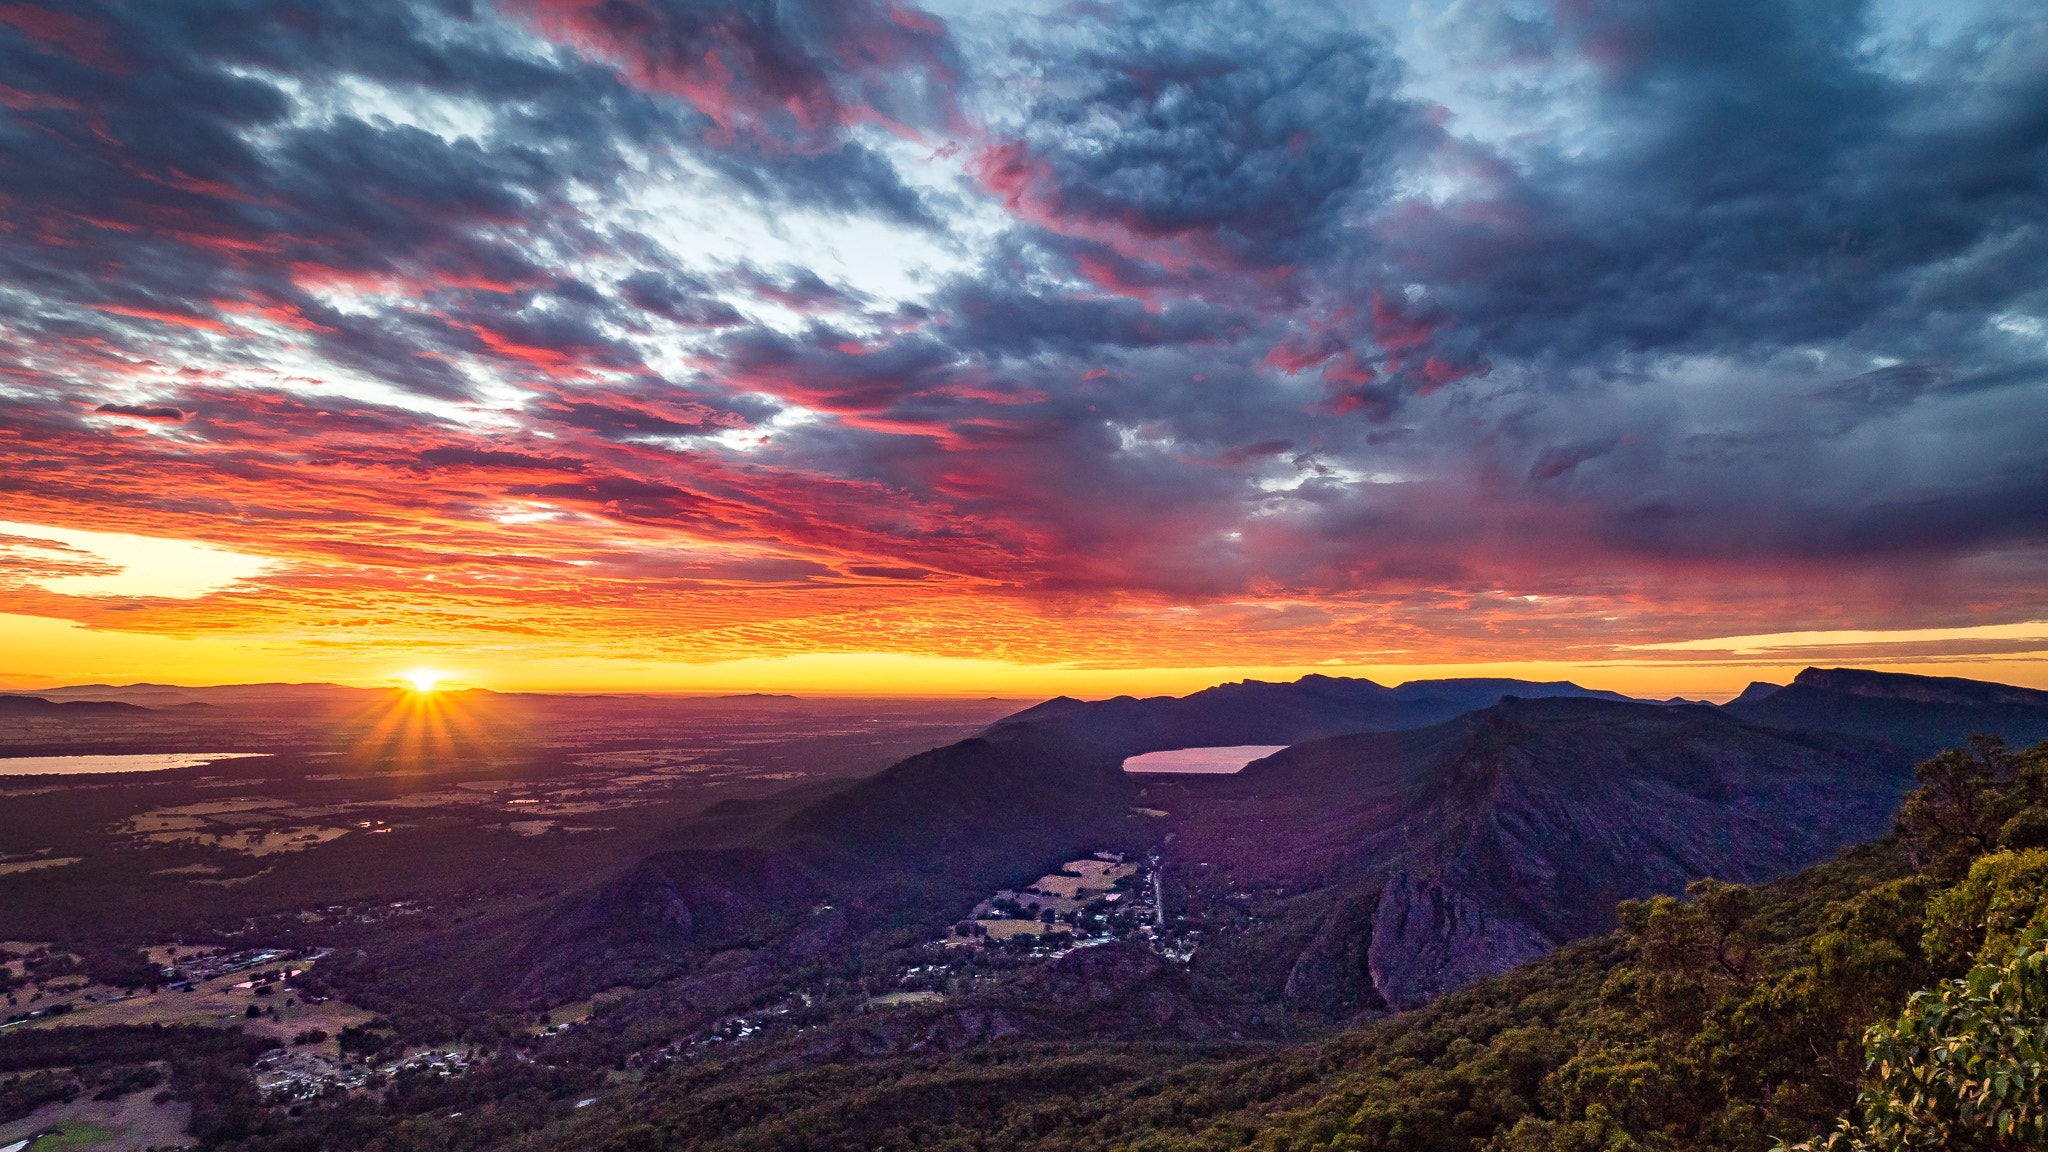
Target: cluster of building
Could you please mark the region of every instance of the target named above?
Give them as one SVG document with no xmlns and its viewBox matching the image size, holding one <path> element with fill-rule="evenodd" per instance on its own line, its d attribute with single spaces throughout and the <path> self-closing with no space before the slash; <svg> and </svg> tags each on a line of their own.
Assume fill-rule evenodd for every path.
<svg viewBox="0 0 2048 1152">
<path fill-rule="evenodd" d="M 180 957 L 162 967 L 162 973 L 173 991 L 189 991 L 195 984 L 288 961 L 309 964 L 331 954 L 332 948 L 319 948 L 309 952 L 291 949 L 263 948 Z M 298 973 L 301 969 L 290 970 L 281 967 L 267 971 L 257 971 L 249 980 L 249 986 L 273 983 Z"/>
<path fill-rule="evenodd" d="M 456 1049 L 422 1051 L 382 1065 L 352 1065 L 344 1060 L 312 1048 L 277 1048 L 259 1055 L 253 1070 L 257 1086 L 266 1104 L 288 1104 L 314 1099 L 333 1089 L 351 1090 L 362 1087 L 376 1077 L 388 1077 L 408 1069 L 421 1069 L 439 1076 L 463 1075 L 472 1063 L 468 1053 Z"/>
<path fill-rule="evenodd" d="M 949 948 L 968 947 L 1033 937 L 1025 946 L 1032 957 L 1057 958 L 1078 947 L 1096 946 L 1118 940 L 1139 940 L 1162 955 L 1185 963 L 1194 954 L 1191 943 L 1171 937 L 1163 912 L 1163 892 L 1157 857 L 1129 858 L 1123 853 L 1098 851 L 1089 859 L 1067 862 L 1062 869 L 1018 890 L 1000 890 L 981 902 L 938 943 Z"/>
</svg>

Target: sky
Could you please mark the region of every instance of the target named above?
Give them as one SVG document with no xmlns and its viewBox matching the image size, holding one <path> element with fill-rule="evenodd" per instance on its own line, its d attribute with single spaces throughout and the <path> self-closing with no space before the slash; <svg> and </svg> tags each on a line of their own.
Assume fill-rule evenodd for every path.
<svg viewBox="0 0 2048 1152">
<path fill-rule="evenodd" d="M 1816 662 L 2048 684 L 2048 32 L 2032 0 L 1968 2 L 1015 2 L 1008 0 L 0 0 L 0 687 L 103 681 L 389 680 L 421 665 L 476 686 L 534 689 L 1176 692 L 1242 676 L 1523 674 L 1643 693 L 1724 695 Z"/>
</svg>

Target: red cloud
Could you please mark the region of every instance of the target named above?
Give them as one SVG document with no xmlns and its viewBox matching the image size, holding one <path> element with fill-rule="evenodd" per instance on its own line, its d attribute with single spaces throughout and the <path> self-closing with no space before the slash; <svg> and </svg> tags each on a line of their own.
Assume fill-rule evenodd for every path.
<svg viewBox="0 0 2048 1152">
<path fill-rule="evenodd" d="M 873 121 L 914 137 L 916 122 L 929 121 L 952 129 L 961 123 L 950 94 L 947 33 L 941 20 L 894 2 L 882 9 L 861 0 L 841 0 L 797 6 L 785 12 L 772 8 L 668 8 L 633 0 L 517 0 L 541 33 L 615 66 L 636 87 L 680 96 L 720 126 L 728 139 L 816 152 L 834 147 L 839 136 L 858 123 Z"/>
<path fill-rule="evenodd" d="M 24 3 L 0 4 L 0 24 L 10 25 L 38 40 L 62 49 L 81 61 L 110 72 L 123 72 L 121 62 L 107 46 L 104 34 L 98 26 L 76 14 Z"/>
</svg>

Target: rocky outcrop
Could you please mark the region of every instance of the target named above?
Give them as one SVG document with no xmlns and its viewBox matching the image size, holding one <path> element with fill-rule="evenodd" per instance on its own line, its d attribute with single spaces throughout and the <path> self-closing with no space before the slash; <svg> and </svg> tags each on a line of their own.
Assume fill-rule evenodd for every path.
<svg viewBox="0 0 2048 1152">
<path fill-rule="evenodd" d="M 1794 685 L 1815 690 L 1878 699 L 1982 707 L 2007 705 L 2048 709 L 2048 691 L 1952 677 L 1934 677 L 1856 669 L 1832 669 L 1806 668 L 1795 678 Z"/>
<path fill-rule="evenodd" d="M 1339 1018 L 1387 1008 L 1388 1002 L 1381 993 L 1372 970 L 1369 948 L 1375 937 L 1374 922 L 1380 899 L 1378 891 L 1347 893 L 1319 924 L 1311 942 L 1297 955 L 1282 987 L 1282 999 L 1290 1005 L 1317 1011 L 1327 1016 Z"/>
<path fill-rule="evenodd" d="M 1545 954 L 1558 944 L 1527 926 L 1498 916 L 1464 893 L 1435 880 L 1413 880 L 1406 872 L 1395 875 L 1384 891 L 1371 924 L 1367 952 L 1373 988 L 1388 1007 L 1398 1010 L 1415 1007 L 1471 982 L 1498 973 Z"/>
<path fill-rule="evenodd" d="M 1189 900 L 1238 907 L 1260 889 L 1294 894 L 1262 909 L 1226 949 L 1233 965 L 1258 965 L 1269 954 L 1286 967 L 1248 973 L 1247 986 L 1278 985 L 1287 1004 L 1339 1020 L 1375 1007 L 1406 1009 L 1535 957 L 1571 939 L 1612 929 L 1618 900 L 1679 892 L 1698 877 L 1753 883 L 1795 871 L 1884 831 L 1911 778 L 1911 759 L 1880 744 L 1756 728 L 1710 706 L 1551 699 L 1510 701 L 1426 730 L 1341 737 L 1294 746 L 1227 778 L 1182 781 L 1153 791 L 1161 807 L 1185 812 L 1172 851 L 1191 890 Z M 1296 927 L 1307 914 L 1317 918 L 1309 932 Z"/>
</svg>

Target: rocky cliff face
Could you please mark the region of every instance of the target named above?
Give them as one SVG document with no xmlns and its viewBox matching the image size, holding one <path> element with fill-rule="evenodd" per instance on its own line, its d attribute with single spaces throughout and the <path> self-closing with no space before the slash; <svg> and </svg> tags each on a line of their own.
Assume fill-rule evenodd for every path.
<svg viewBox="0 0 2048 1152">
<path fill-rule="evenodd" d="M 1499 915 L 1463 890 L 1436 878 L 1417 880 L 1404 871 L 1388 882 L 1370 926 L 1366 949 L 1374 988 L 1383 1002 L 1395 1009 L 1414 1007 L 1471 982 L 1504 971 L 1542 955 L 1560 943 L 1515 920 Z"/>
<path fill-rule="evenodd" d="M 1160 804 L 1183 811 L 1173 852 L 1201 896 L 1236 901 L 1264 888 L 1286 890 L 1290 901 L 1327 908 L 1311 938 L 1287 957 L 1284 996 L 1296 1004 L 1409 1007 L 1613 925 L 1617 900 L 1678 891 L 1701 876 L 1747 883 L 1794 871 L 1883 831 L 1911 778 L 1908 759 L 1881 746 L 1756 728 L 1712 709 L 1558 699 L 1509 702 L 1428 730 L 1342 737 L 1292 747 L 1230 779 L 1186 782 Z M 1226 951 L 1256 957 L 1260 947 L 1248 941 Z M 1269 914 L 1272 924 L 1287 920 L 1284 905 Z"/>
</svg>

